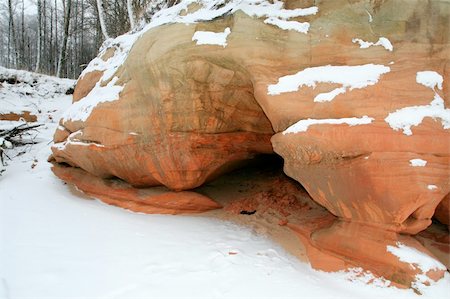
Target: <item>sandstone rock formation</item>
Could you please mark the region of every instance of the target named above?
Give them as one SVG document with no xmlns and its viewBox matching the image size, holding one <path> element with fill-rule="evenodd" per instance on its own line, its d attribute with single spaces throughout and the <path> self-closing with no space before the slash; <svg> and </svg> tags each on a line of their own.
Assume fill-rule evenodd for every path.
<svg viewBox="0 0 450 299">
<path fill-rule="evenodd" d="M 447 194 L 442 200 L 436 209 L 435 214 L 434 216 L 443 224 L 450 226 L 450 194 Z"/>
<path fill-rule="evenodd" d="M 194 192 L 185 191 L 181 192 L 165 192 L 161 194 L 155 194 L 154 190 L 148 189 L 138 189 L 134 188 L 122 181 L 103 180 L 95 177 L 78 168 L 57 165 L 53 169 L 54 173 L 66 182 L 74 184 L 86 194 L 100 199 L 106 203 L 128 209 L 135 212 L 167 214 L 192 213 L 199 213 L 214 209 L 222 207 L 207 197 Z"/>
<path fill-rule="evenodd" d="M 0 120 L 15 121 L 19 121 L 17 120 L 23 119 L 27 122 L 36 122 L 37 120 L 37 116 L 33 114 L 32 115 L 30 111 L 23 111 L 20 113 L 15 113 L 13 112 L 0 114 Z"/>
<path fill-rule="evenodd" d="M 314 200 L 328 209 L 335 216 L 306 229 L 299 224 L 289 226 L 310 244 L 312 265 L 332 270 L 360 265 L 398 284 L 409 286 L 430 282 L 421 280 L 425 274 L 432 279 L 441 278 L 446 268 L 437 263 L 431 268 L 422 267 L 414 261 L 405 261 L 398 252 L 413 249 L 428 257 L 433 255 L 406 234 L 416 234 L 428 226 L 437 206 L 450 191 L 450 119 L 449 96 L 450 53 L 449 38 L 450 2 L 410 0 L 406 6 L 401 0 L 373 1 L 301 1 L 270 2 L 261 1 L 230 2 L 214 10 L 209 6 L 211 20 L 192 24 L 205 8 L 186 1 L 179 4 L 176 15 L 159 15 L 149 29 L 137 35 L 119 38 L 103 50 L 81 77 L 75 90 L 74 104 L 62 119 L 55 135 L 52 160 L 79 168 L 101 179 L 118 177 L 135 187 L 163 185 L 177 191 L 192 189 L 228 171 L 258 153 L 272 153 L 272 149 L 285 159 L 285 172 L 303 185 Z M 87 182 L 74 181 L 80 188 L 105 200 L 108 196 L 104 186 L 97 191 Z M 212 37 L 201 42 L 192 38 L 196 34 Z M 64 179 L 71 180 L 56 168 L 55 173 Z M 174 23 L 161 26 L 165 21 L 170 16 Z"/>
</svg>

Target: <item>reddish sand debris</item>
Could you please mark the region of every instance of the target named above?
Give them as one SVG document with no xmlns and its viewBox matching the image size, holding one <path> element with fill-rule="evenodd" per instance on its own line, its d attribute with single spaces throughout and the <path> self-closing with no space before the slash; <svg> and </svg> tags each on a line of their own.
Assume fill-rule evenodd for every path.
<svg viewBox="0 0 450 299">
<path fill-rule="evenodd" d="M 278 212 L 281 216 L 286 217 L 290 216 L 292 212 L 299 212 L 310 209 L 307 203 L 300 200 L 303 197 L 308 196 L 304 190 L 299 184 L 285 177 L 280 177 L 271 182 L 268 188 L 270 190 L 258 191 L 251 195 L 236 199 L 228 205 L 224 207 L 225 210 L 232 213 L 239 214 L 243 211 L 256 211 L 255 214 L 261 215 L 267 212 L 269 209 Z"/>
<path fill-rule="evenodd" d="M 278 223 L 278 225 L 282 226 L 286 226 L 288 224 L 288 220 L 284 219 L 281 219 Z"/>
</svg>

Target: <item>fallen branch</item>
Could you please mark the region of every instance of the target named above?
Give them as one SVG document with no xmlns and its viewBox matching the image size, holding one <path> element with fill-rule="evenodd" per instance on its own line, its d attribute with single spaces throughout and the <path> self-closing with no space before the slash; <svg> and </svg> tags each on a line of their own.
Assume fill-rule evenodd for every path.
<svg viewBox="0 0 450 299">
<path fill-rule="evenodd" d="M 31 137 L 31 141 L 24 138 L 26 136 L 33 136 L 33 135 L 29 133 L 32 131 L 37 132 L 36 128 L 37 128 L 43 125 L 41 124 L 29 125 L 25 123 L 10 129 L 4 130 L 0 130 L 0 143 L 5 140 L 9 142 L 14 146 L 18 146 L 30 144 L 34 144 L 37 142 L 34 142 L 34 137 Z M 1 147 L 5 148 L 7 147 L 4 147 L 0 144 L 0 148 Z"/>
<path fill-rule="evenodd" d="M 25 123 L 14 127 L 10 129 L 0 129 L 0 163 L 1 161 L 0 170 L 0 175 L 4 170 L 3 166 L 6 166 L 5 159 L 6 158 L 10 160 L 12 159 L 4 152 L 8 149 L 12 149 L 15 147 L 35 144 L 37 143 L 34 139 L 36 135 L 31 132 L 38 132 L 37 128 L 43 125 L 41 124 L 28 125 L 28 123 Z"/>
</svg>

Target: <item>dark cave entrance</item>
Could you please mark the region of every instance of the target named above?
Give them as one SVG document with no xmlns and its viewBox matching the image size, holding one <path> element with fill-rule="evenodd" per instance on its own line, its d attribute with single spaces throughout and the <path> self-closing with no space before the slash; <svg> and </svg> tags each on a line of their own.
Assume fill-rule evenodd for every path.
<svg viewBox="0 0 450 299">
<path fill-rule="evenodd" d="M 301 184 L 295 180 L 287 176 L 283 171 L 284 160 L 279 156 L 275 154 L 259 154 L 252 159 L 245 161 L 244 165 L 238 169 L 222 175 L 214 180 L 207 183 L 194 190 L 211 198 L 223 206 L 224 210 L 233 214 L 245 216 L 261 216 L 268 213 L 276 215 L 281 219 L 295 214 L 305 209 L 309 210 L 313 207 L 318 207 Z"/>
</svg>

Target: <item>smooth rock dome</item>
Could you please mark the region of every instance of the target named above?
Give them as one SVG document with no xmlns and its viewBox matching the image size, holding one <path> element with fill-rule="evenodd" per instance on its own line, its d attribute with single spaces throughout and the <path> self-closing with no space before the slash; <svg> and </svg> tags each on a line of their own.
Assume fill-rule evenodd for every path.
<svg viewBox="0 0 450 299">
<path fill-rule="evenodd" d="M 332 221 L 326 221 L 309 232 L 291 226 L 310 243 L 312 266 L 333 269 L 361 266 L 400 285 L 412 287 L 422 273 L 435 280 L 443 276 L 446 269 L 442 264 L 430 269 L 413 268 L 398 256 L 398 251 L 408 247 L 432 256 L 421 244 L 410 237 L 428 227 L 437 207 L 450 191 L 450 117 L 449 100 L 450 78 L 450 1 L 365 1 L 323 0 L 277 2 L 231 1 L 214 10 L 218 17 L 190 22 L 205 6 L 187 1 L 178 4 L 179 12 L 170 22 L 161 21 L 138 34 L 120 37 L 109 43 L 81 76 L 75 90 L 73 106 L 62 120 L 54 138 L 53 155 L 57 175 L 76 184 L 80 182 L 79 171 L 88 172 L 93 181 L 117 177 L 134 187 L 163 185 L 175 191 L 190 190 L 231 170 L 257 155 L 275 153 L 284 158 L 284 172 L 302 184 L 314 200 L 329 210 L 336 218 Z M 209 32 L 213 38 L 202 44 L 192 37 L 199 32 Z M 446 206 L 438 211 L 442 219 L 449 215 L 447 195 Z M 329 266 L 314 260 L 314 256 L 329 257 Z M 88 186 L 90 193 L 108 197 L 107 188 L 97 192 Z M 218 207 L 201 199 L 203 210 Z M 108 63 L 116 67 L 101 68 Z M 74 168 L 63 167 L 60 163 L 68 164 Z"/>
</svg>

